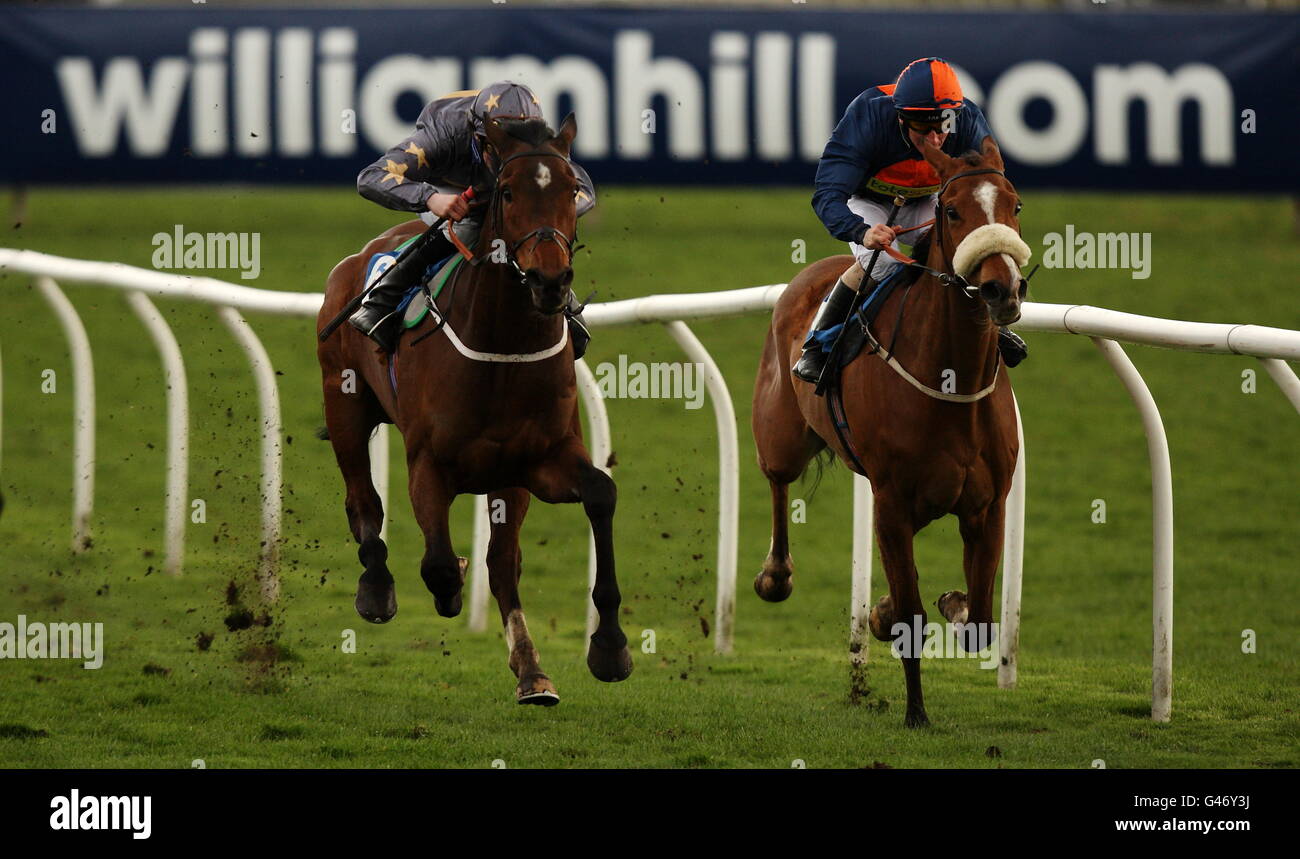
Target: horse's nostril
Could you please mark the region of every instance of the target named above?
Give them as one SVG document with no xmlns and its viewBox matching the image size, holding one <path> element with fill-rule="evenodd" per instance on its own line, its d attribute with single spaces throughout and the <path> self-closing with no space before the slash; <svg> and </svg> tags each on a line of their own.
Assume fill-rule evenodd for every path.
<svg viewBox="0 0 1300 859">
<path fill-rule="evenodd" d="M 1022 278 L 1019 282 L 1018 297 L 1022 300 L 1026 297 L 1027 293 L 1028 284 L 1027 280 Z"/>
<path fill-rule="evenodd" d="M 1000 282 L 995 280 L 989 280 L 981 284 L 979 288 L 980 297 L 989 302 L 997 301 L 1006 294 L 1006 290 Z"/>
</svg>

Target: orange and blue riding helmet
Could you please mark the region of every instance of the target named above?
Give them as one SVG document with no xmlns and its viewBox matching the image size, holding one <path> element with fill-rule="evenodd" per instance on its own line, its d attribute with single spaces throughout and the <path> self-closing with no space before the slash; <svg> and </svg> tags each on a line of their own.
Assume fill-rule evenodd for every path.
<svg viewBox="0 0 1300 859">
<path fill-rule="evenodd" d="M 944 110 L 961 110 L 964 105 L 964 98 L 955 71 L 946 60 L 934 57 L 915 60 L 903 69 L 896 81 L 893 93 L 895 108 L 900 119 L 923 123 L 934 123 L 944 120 Z"/>
</svg>

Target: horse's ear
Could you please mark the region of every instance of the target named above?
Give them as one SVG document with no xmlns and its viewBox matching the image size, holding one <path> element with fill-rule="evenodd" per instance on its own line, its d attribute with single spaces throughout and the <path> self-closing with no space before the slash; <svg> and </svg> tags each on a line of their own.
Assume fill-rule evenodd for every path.
<svg viewBox="0 0 1300 859">
<path fill-rule="evenodd" d="M 930 138 L 921 138 L 920 143 L 920 155 L 926 159 L 939 175 L 947 175 L 953 172 L 953 161 L 943 150 L 936 146 L 931 146 Z"/>
<path fill-rule="evenodd" d="M 567 154 L 571 151 L 572 143 L 576 137 L 577 129 L 575 113 L 571 112 L 564 119 L 556 136 L 552 141 Z"/>
<path fill-rule="evenodd" d="M 499 153 L 508 148 L 508 140 L 510 139 L 501 121 L 498 119 L 489 118 L 484 120 L 483 124 L 484 132 L 490 145 Z"/>
<path fill-rule="evenodd" d="M 952 159 L 939 148 L 932 145 L 926 137 L 921 139 L 920 151 L 925 159 L 941 176 L 945 176 L 953 172 Z"/>
<path fill-rule="evenodd" d="M 999 170 L 1004 169 L 1004 163 L 998 146 L 991 136 L 986 136 L 982 142 L 981 149 L 981 153 L 990 166 L 994 167 Z"/>
</svg>

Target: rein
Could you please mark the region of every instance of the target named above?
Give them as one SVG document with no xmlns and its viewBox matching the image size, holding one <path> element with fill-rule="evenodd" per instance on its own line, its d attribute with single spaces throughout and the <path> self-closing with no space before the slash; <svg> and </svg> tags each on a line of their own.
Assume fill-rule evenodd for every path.
<svg viewBox="0 0 1300 859">
<path fill-rule="evenodd" d="M 531 363 L 548 359 L 560 353 L 569 341 L 569 328 L 567 322 L 562 325 L 559 341 L 545 349 L 529 353 L 491 353 L 472 349 L 461 340 L 450 323 L 449 318 L 461 272 L 467 266 L 463 266 L 453 273 L 448 294 L 447 312 L 441 311 L 425 287 L 424 294 L 434 323 L 432 328 L 410 342 L 412 347 L 428 337 L 442 331 L 458 353 L 469 360 L 490 363 Z M 512 244 L 507 251 L 507 261 L 518 275 L 521 283 L 527 280 L 516 258 L 517 251 L 532 239 L 540 242 L 553 241 L 564 247 L 570 265 L 575 251 L 576 236 L 571 240 L 561 231 L 553 227 L 545 226 L 533 230 Z M 547 150 L 530 150 L 515 153 L 502 160 L 492 177 L 492 193 L 489 205 L 489 217 L 498 236 L 502 231 L 504 216 L 498 180 L 501 172 L 510 161 L 525 157 L 553 157 L 568 160 L 565 155 Z M 484 256 L 473 254 L 455 235 L 454 230 L 448 230 L 450 237 L 472 267 L 483 261 Z"/>
<path fill-rule="evenodd" d="M 995 174 L 1005 178 L 1004 171 L 996 168 L 980 168 L 957 173 L 947 179 L 941 186 L 936 197 L 935 217 L 929 221 L 901 231 L 897 234 L 908 232 L 934 225 L 945 268 L 950 268 L 952 264 L 948 257 L 944 239 L 944 220 L 942 216 L 942 196 L 950 184 L 957 179 L 984 174 Z M 945 271 L 938 271 L 913 258 L 908 257 L 890 247 L 884 249 L 885 253 L 895 260 L 905 265 L 920 269 L 934 277 L 945 286 L 958 286 L 968 298 L 978 298 L 978 288 L 974 286 L 963 276 Z"/>
<path fill-rule="evenodd" d="M 566 264 L 571 265 L 575 253 L 578 248 L 576 232 L 571 239 L 563 231 L 551 226 L 541 226 L 529 232 L 509 246 L 506 253 L 506 261 L 515 271 L 521 282 L 526 281 L 526 275 L 519 265 L 516 254 L 529 242 L 535 240 L 539 245 L 546 242 L 554 242 L 565 250 Z M 504 208 L 500 203 L 502 196 L 499 191 L 498 178 L 508 163 L 516 159 L 528 157 L 546 157 L 559 158 L 568 162 L 568 158 L 562 154 L 548 150 L 537 149 L 514 153 L 502 160 L 494 172 L 492 196 L 489 206 L 494 231 L 499 236 L 503 229 Z"/>
<path fill-rule="evenodd" d="M 911 385 L 932 398 L 948 402 L 965 403 L 975 402 L 992 393 L 996 386 L 1001 357 L 999 351 L 992 381 L 989 385 L 971 394 L 959 394 L 940 391 L 924 384 L 906 370 L 893 355 L 901 323 L 902 310 L 901 306 L 890 348 L 886 349 L 871 332 L 869 324 L 863 321 L 864 333 L 873 351 Z M 945 269 L 953 267 L 946 247 L 944 221 L 942 214 L 942 196 L 953 181 L 971 176 L 992 174 L 1005 177 L 1004 171 L 991 167 L 961 171 L 944 181 L 936 197 L 935 216 L 931 221 L 900 231 L 900 234 L 933 225 L 936 238 Z M 884 249 L 890 256 L 903 264 L 920 269 L 936 278 L 943 286 L 958 286 L 966 297 L 974 299 L 979 295 L 978 288 L 969 283 L 964 276 L 944 271 L 937 271 L 896 251 L 891 246 Z"/>
<path fill-rule="evenodd" d="M 996 387 L 1002 360 L 999 351 L 992 382 L 981 390 L 968 394 L 957 394 L 940 391 L 924 384 L 905 369 L 892 353 L 901 325 L 903 308 L 908 292 L 901 300 L 890 349 L 886 349 L 871 332 L 869 324 L 863 318 L 862 327 L 871 350 L 892 369 L 915 388 L 931 398 L 948 402 L 967 404 L 981 400 L 993 392 Z M 842 385 L 836 384 L 828 391 L 827 406 L 833 427 L 854 469 L 866 477 L 867 471 L 855 449 L 842 396 Z M 898 231 L 898 235 L 931 226 L 937 231 L 936 236 L 945 268 L 952 268 L 945 245 L 942 211 L 942 196 L 950 184 L 957 179 L 978 175 L 993 174 L 1005 177 L 1004 171 L 996 168 L 980 168 L 957 173 L 945 180 L 936 195 L 935 216 L 932 220 Z M 918 268 L 931 275 L 942 285 L 958 287 L 967 298 L 977 299 L 980 291 L 963 276 L 945 271 L 938 271 L 887 246 L 884 250 L 891 258 L 907 266 Z M 1028 277 L 1022 278 L 1026 283 L 1038 269 L 1036 265 Z"/>
</svg>

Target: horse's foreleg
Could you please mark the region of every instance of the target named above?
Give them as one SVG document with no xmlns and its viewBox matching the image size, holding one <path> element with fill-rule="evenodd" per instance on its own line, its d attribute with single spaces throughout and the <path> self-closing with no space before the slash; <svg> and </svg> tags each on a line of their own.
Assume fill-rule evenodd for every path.
<svg viewBox="0 0 1300 859">
<path fill-rule="evenodd" d="M 592 635 L 587 660 L 589 670 L 597 679 L 607 682 L 621 681 L 631 674 L 632 662 L 618 616 L 621 597 L 616 577 L 612 527 L 617 495 L 614 482 L 607 474 L 593 466 L 585 449 L 576 439 L 553 458 L 530 471 L 529 488 L 538 498 L 549 503 L 582 502 L 591 525 L 596 551 L 596 583 L 591 595 L 599 617 L 596 631 Z"/>
<path fill-rule="evenodd" d="M 345 507 L 352 535 L 360 545 L 358 555 L 364 570 L 358 582 L 355 606 L 361 618 L 374 623 L 385 623 L 393 618 L 397 610 L 394 581 L 386 565 L 388 550 L 380 535 L 383 519 L 382 503 L 372 482 L 368 444 L 371 433 L 380 420 L 381 413 L 368 388 L 353 394 L 344 394 L 326 384 L 325 415 L 330 438 L 346 487 Z"/>
<path fill-rule="evenodd" d="M 416 518 L 425 538 L 425 551 L 421 566 L 421 576 L 435 600 L 435 607 L 439 615 L 450 618 L 459 615 L 462 604 L 461 594 L 466 563 L 455 555 L 451 542 L 449 524 L 449 509 L 454 496 L 431 459 L 417 449 L 408 452 L 409 493 Z"/>
<path fill-rule="evenodd" d="M 964 565 L 967 593 L 949 592 L 940 597 L 939 608 L 950 622 L 958 625 L 958 640 L 965 651 L 975 653 L 994 644 L 993 625 L 993 602 L 996 574 L 1002 551 L 1004 515 L 1004 501 L 1000 497 L 979 513 L 960 517 L 960 531 L 964 545 Z"/>
<path fill-rule="evenodd" d="M 920 671 L 920 659 L 926 616 L 918 586 L 918 574 L 914 564 L 913 545 L 915 529 L 906 515 L 906 505 L 900 500 L 878 491 L 875 497 L 877 539 L 890 591 L 871 611 L 869 621 L 873 635 L 882 640 L 897 640 L 900 646 L 907 696 L 906 727 L 921 727 L 930 724 L 924 708 Z"/>
<path fill-rule="evenodd" d="M 529 635 L 518 593 L 522 559 L 519 543 L 519 533 L 529 505 L 529 491 L 517 488 L 489 494 L 489 508 L 492 512 L 491 537 L 487 554 L 490 585 L 499 607 L 509 651 L 509 666 L 519 680 L 516 691 L 517 702 L 521 704 L 554 705 L 559 699 L 555 687 L 548 676 L 541 670 L 537 651 Z"/>
</svg>

